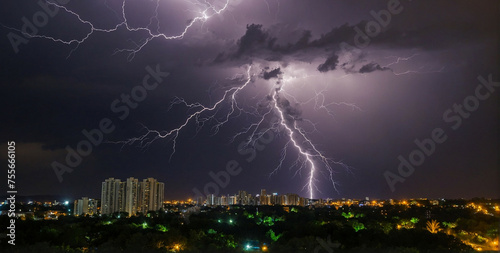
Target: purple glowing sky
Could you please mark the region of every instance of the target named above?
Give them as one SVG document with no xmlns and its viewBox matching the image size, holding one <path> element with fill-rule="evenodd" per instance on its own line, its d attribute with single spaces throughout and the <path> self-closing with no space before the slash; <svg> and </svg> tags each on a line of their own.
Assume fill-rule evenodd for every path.
<svg viewBox="0 0 500 253">
<path fill-rule="evenodd" d="M 193 188 L 201 189 L 212 180 L 208 173 L 222 171 L 230 160 L 238 161 L 243 169 L 219 193 L 227 194 L 242 189 L 256 194 L 261 188 L 280 193 L 296 192 L 303 196 L 347 198 L 368 196 L 374 198 L 427 197 L 498 197 L 498 91 L 494 91 L 455 131 L 443 118 L 443 113 L 474 93 L 479 83 L 478 76 L 498 78 L 498 2 L 436 1 L 432 5 L 408 1 L 287 1 L 273 0 L 251 1 L 105 1 L 59 2 L 58 12 L 31 37 L 24 35 L 25 42 L 12 46 L 12 33 L 22 37 L 23 17 L 31 18 L 43 9 L 38 3 L 16 2 L 2 3 L 1 23 L 4 73 L 0 79 L 4 88 L 2 100 L 9 109 L 1 111 L 5 127 L 0 131 L 4 150 L 8 140 L 15 140 L 18 148 L 19 186 L 23 194 L 65 194 L 76 197 L 98 196 L 100 183 L 107 177 L 126 178 L 132 176 L 138 178 L 155 177 L 166 183 L 166 198 L 181 198 L 193 195 Z M 124 144 L 101 143 L 70 173 L 65 174 L 63 182 L 59 182 L 51 165 L 55 161 L 64 162 L 67 146 L 74 147 L 83 139 L 82 130 L 96 128 L 103 117 L 111 118 L 116 129 L 104 137 L 109 142 L 119 142 L 142 136 L 155 137 L 155 133 L 147 134 L 144 128 L 168 132 L 183 125 L 201 106 L 189 108 L 181 103 L 170 106 L 181 97 L 186 104 L 200 103 L 208 109 L 220 101 L 214 109 L 200 114 L 197 122 L 189 121 L 176 136 L 174 155 L 172 139 L 159 139 L 146 146 L 136 142 Z M 397 172 L 399 156 L 407 157 L 416 147 L 414 140 L 429 138 L 434 128 L 444 128 L 448 140 L 436 146 L 436 151 L 392 192 L 383 172 Z M 144 67 L 158 65 L 170 75 L 122 121 L 110 108 L 113 101 L 140 84 L 147 73 Z M 256 134 L 269 128 L 275 138 L 249 162 L 240 145 L 252 136 L 248 126 L 256 126 Z M 381 28 L 360 46 L 359 32 L 377 21 L 373 13 L 392 13 L 386 26 L 376 23 Z M 316 169 L 311 179 L 311 165 L 306 156 L 298 154 L 298 145 L 311 155 Z M 291 143 L 289 127 L 296 138 Z M 277 171 L 285 147 L 286 155 Z"/>
</svg>

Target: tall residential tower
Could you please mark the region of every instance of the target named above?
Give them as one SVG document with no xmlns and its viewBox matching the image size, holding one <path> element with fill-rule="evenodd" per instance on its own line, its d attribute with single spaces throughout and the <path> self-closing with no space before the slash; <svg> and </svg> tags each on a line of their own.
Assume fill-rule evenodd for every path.
<svg viewBox="0 0 500 253">
<path fill-rule="evenodd" d="M 110 178 L 105 180 L 102 184 L 101 199 L 101 214 L 109 215 L 118 212 L 127 212 L 130 216 L 135 215 L 139 212 L 146 213 L 149 211 L 158 211 L 163 207 L 164 193 L 164 183 L 159 182 L 153 178 L 144 179 L 141 183 L 138 179 L 132 177 L 123 182 L 119 179 Z"/>
</svg>

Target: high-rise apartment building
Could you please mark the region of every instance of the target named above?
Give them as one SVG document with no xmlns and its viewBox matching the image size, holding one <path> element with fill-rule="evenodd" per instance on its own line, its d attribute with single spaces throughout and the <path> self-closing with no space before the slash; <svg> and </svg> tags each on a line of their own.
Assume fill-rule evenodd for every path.
<svg viewBox="0 0 500 253">
<path fill-rule="evenodd" d="M 297 194 L 293 194 L 289 193 L 288 195 L 287 193 L 286 199 L 286 203 L 284 204 L 289 205 L 299 205 L 300 203 L 300 199 L 298 198 L 300 198 Z"/>
<path fill-rule="evenodd" d="M 163 207 L 164 193 L 164 183 L 159 182 L 153 178 L 149 178 L 143 180 L 139 185 L 139 194 L 138 202 L 140 206 L 141 212 L 145 214 L 149 211 L 155 211 L 159 210 Z"/>
<path fill-rule="evenodd" d="M 212 206 L 216 205 L 216 196 L 213 194 L 209 194 L 208 196 L 207 194 L 206 205 L 208 206 Z"/>
<path fill-rule="evenodd" d="M 91 199 L 87 197 L 83 197 L 82 199 L 75 200 L 74 203 L 74 209 L 73 213 L 75 216 L 86 215 L 92 215 L 97 214 L 98 208 L 98 200 L 94 199 Z"/>
<path fill-rule="evenodd" d="M 135 215 L 139 212 L 146 213 L 149 211 L 158 211 L 163 207 L 164 193 L 164 183 L 159 182 L 153 178 L 144 179 L 141 183 L 138 179 L 132 177 L 123 182 L 119 179 L 110 178 L 105 180 L 102 184 L 101 199 L 101 214 L 109 215 L 118 212 L 127 212 L 130 216 Z"/>
<path fill-rule="evenodd" d="M 129 213 L 130 216 L 135 215 L 139 210 L 138 196 L 139 194 L 139 184 L 138 179 L 131 177 L 132 178 L 128 178 L 126 182 L 124 182 L 124 194 L 125 198 L 124 205 L 124 211 Z"/>
<path fill-rule="evenodd" d="M 231 205 L 236 205 L 237 203 L 237 196 L 236 196 L 232 195 L 234 196 L 229 196 L 228 204 Z"/>
<path fill-rule="evenodd" d="M 265 189 L 261 189 L 260 198 L 260 205 L 268 205 L 267 194 L 266 196 L 266 191 Z"/>
<path fill-rule="evenodd" d="M 88 204 L 89 200 L 88 197 L 84 197 L 81 199 L 75 200 L 74 205 L 73 214 L 76 216 L 84 215 L 88 213 Z"/>
<path fill-rule="evenodd" d="M 105 180 L 102 184 L 101 195 L 101 214 L 110 214 L 123 211 L 121 207 L 122 202 L 122 194 L 120 194 L 121 190 L 122 183 L 120 179 L 109 178 Z"/>
<path fill-rule="evenodd" d="M 241 205 L 248 205 L 249 203 L 249 196 L 246 191 L 238 191 L 237 199 L 237 203 Z"/>
</svg>

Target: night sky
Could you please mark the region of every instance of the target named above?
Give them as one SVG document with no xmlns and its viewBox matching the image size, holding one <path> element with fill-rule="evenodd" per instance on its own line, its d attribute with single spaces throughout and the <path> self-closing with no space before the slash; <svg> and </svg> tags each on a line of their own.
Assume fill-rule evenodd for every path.
<svg viewBox="0 0 500 253">
<path fill-rule="evenodd" d="M 315 167 L 313 192 L 315 198 L 397 198 L 418 197 L 445 198 L 500 197 L 498 162 L 499 95 L 499 5 L 499 1 L 366 1 L 232 0 L 227 1 L 126 0 L 124 12 L 128 31 L 122 15 L 123 0 L 60 1 L 62 9 L 47 4 L 48 11 L 58 9 L 57 13 L 40 14 L 44 8 L 35 1 L 4 1 L 0 4 L 1 128 L 1 163 L 6 165 L 7 141 L 15 141 L 17 153 L 17 184 L 19 195 L 60 194 L 78 198 L 83 196 L 100 197 L 101 182 L 110 177 L 123 179 L 153 177 L 165 183 L 166 199 L 194 197 L 193 187 L 203 192 L 204 185 L 214 181 L 209 174 L 225 170 L 228 162 L 236 161 L 242 169 L 218 192 L 228 195 L 242 189 L 256 195 L 263 187 L 268 192 L 295 193 L 309 198 L 310 166 L 290 141 L 289 132 L 282 126 L 266 132 L 271 141 L 263 144 L 261 139 L 254 157 L 240 144 L 252 136 L 252 131 L 231 137 L 260 121 L 256 134 L 283 122 L 288 127 L 301 127 L 301 131 L 294 130 L 295 141 L 310 154 L 316 154 L 312 145 L 331 161 L 333 184 L 329 172 L 318 156 L 312 157 Z M 63 173 L 61 183 L 53 169 L 54 161 L 66 165 L 67 147 L 75 148 L 85 138 L 81 131 L 98 129 L 101 120 L 108 118 L 113 127 L 71 173 Z M 406 178 L 398 173 L 399 155 L 407 161 L 418 147 L 415 141 L 436 137 L 435 130 L 442 140 Z M 148 78 L 149 85 L 161 79 L 133 109 L 121 101 L 121 96 L 141 89 L 144 78 L 158 70 L 170 74 Z M 146 145 L 157 134 L 147 133 L 145 128 L 166 133 L 188 122 L 175 138 L 158 138 Z M 384 174 L 388 171 L 406 180 L 395 184 L 392 192 Z M 214 105 L 226 94 L 226 98 L 212 111 L 199 113 L 198 121 L 188 119 L 191 114 Z M 147 142 L 122 142 L 146 134 Z M 181 34 L 188 27 L 183 38 L 151 37 L 162 33 L 167 37 Z M 280 169 L 276 170 L 285 146 L 287 152 Z M 297 159 L 306 166 L 300 170 L 293 166 Z M 478 80 L 480 76 L 491 84 L 487 88 Z M 34 37 L 20 33 L 24 26 Z"/>
</svg>

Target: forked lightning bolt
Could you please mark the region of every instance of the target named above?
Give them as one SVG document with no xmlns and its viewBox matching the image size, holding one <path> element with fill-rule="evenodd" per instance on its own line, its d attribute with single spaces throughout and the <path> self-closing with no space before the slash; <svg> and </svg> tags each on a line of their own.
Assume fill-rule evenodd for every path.
<svg viewBox="0 0 500 253">
<path fill-rule="evenodd" d="M 298 153 L 296 160 L 288 167 L 291 169 L 295 168 L 295 174 L 300 173 L 305 170 L 308 171 L 307 182 L 304 187 L 309 192 L 310 198 L 314 198 L 314 191 L 320 191 L 316 184 L 319 180 L 317 178 L 320 173 L 326 173 L 334 188 L 336 189 L 336 183 L 333 177 L 334 170 L 331 165 L 337 165 L 349 170 L 349 166 L 341 162 L 330 159 L 324 155 L 319 150 L 307 135 L 306 131 L 299 126 L 299 122 L 303 122 L 310 123 L 316 131 L 315 124 L 306 119 L 297 119 L 286 113 L 281 102 L 285 97 L 289 97 L 299 104 L 303 105 L 315 101 L 314 105 L 315 109 L 324 109 L 329 114 L 333 116 L 333 111 L 327 107 L 332 105 L 345 106 L 361 110 L 355 105 L 350 103 L 340 102 L 325 103 L 325 97 L 324 93 L 326 89 L 316 93 L 312 98 L 303 102 L 300 102 L 288 92 L 285 90 L 287 83 L 287 78 L 281 78 L 280 85 L 272 87 L 269 97 L 271 98 L 266 108 L 258 121 L 234 135 L 232 140 L 239 136 L 246 134 L 250 136 L 246 141 L 243 147 L 254 146 L 256 141 L 266 133 L 270 131 L 278 133 L 282 132 L 286 135 L 288 140 L 283 147 L 278 164 L 270 174 L 270 176 L 276 173 L 283 167 L 290 147 Z M 267 121 L 268 127 L 264 126 L 268 117 L 273 111 L 277 119 Z M 320 170 L 325 169 L 326 171 Z"/>
<path fill-rule="evenodd" d="M 245 141 L 243 148 L 254 146 L 257 140 L 270 131 L 277 133 L 283 132 L 288 139 L 282 150 L 280 159 L 276 168 L 272 171 L 271 176 L 284 166 L 288 148 L 293 148 L 297 153 L 297 159 L 290 165 L 290 169 L 295 168 L 297 173 L 308 170 L 307 182 L 304 187 L 309 193 L 310 198 L 314 198 L 314 192 L 319 190 L 316 184 L 318 180 L 318 175 L 326 173 L 336 190 L 336 184 L 333 178 L 334 171 L 332 165 L 341 166 L 348 170 L 350 168 L 345 164 L 328 158 L 316 147 L 303 129 L 299 125 L 299 120 L 292 117 L 286 113 L 281 102 L 284 97 L 284 90 L 285 84 L 272 88 L 267 105 L 265 105 L 263 110 L 246 111 L 238 103 L 238 97 L 241 91 L 248 87 L 252 79 L 251 66 L 248 66 L 246 74 L 246 80 L 238 86 L 232 87 L 224 91 L 222 97 L 209 107 L 199 103 L 189 103 L 181 98 L 175 98 L 170 105 L 169 109 L 176 105 L 182 105 L 191 110 L 195 110 L 177 127 L 167 131 L 152 130 L 145 127 L 146 133 L 140 136 L 123 141 L 115 142 L 124 145 L 136 145 L 141 148 L 146 148 L 156 140 L 165 139 L 172 141 L 172 148 L 171 159 L 176 151 L 176 145 L 179 134 L 190 124 L 197 125 L 197 133 L 208 121 L 212 121 L 212 130 L 215 135 L 230 119 L 242 113 L 246 113 L 256 117 L 255 121 L 232 137 L 231 142 L 242 135 L 249 136 Z M 316 105 L 320 108 L 325 108 L 324 93 L 319 91 L 313 99 L 322 100 L 321 102 L 316 101 Z M 218 113 L 225 104 L 230 106 L 221 118 Z M 337 105 L 348 105 L 357 108 L 354 104 L 343 103 Z M 269 118 L 275 116 L 275 121 Z M 310 121 L 300 120 L 306 123 Z M 330 109 L 325 109 L 330 113 Z"/>
<path fill-rule="evenodd" d="M 314 191 L 320 191 L 316 184 L 317 180 L 315 175 L 319 172 L 319 168 L 315 162 L 320 162 L 323 168 L 325 168 L 329 179 L 332 183 L 334 188 L 336 189 L 336 184 L 333 178 L 334 171 L 331 164 L 337 165 L 349 170 L 349 166 L 341 162 L 330 159 L 323 155 L 316 147 L 303 129 L 299 127 L 297 119 L 288 120 L 283 108 L 280 107 L 280 92 L 284 90 L 285 84 L 282 86 L 275 89 L 272 97 L 274 109 L 278 112 L 280 126 L 284 129 L 289 138 L 289 139 L 282 151 L 280 160 L 278 165 L 272 173 L 274 173 L 282 167 L 287 154 L 287 149 L 290 144 L 299 154 L 297 160 L 293 163 L 291 167 L 297 167 L 297 173 L 305 169 L 309 169 L 308 181 L 304 187 L 307 188 L 312 200 L 314 197 Z M 316 106 L 326 108 L 327 112 L 332 115 L 330 110 L 324 106 L 324 94 L 320 92 L 312 99 L 316 99 Z M 347 105 L 359 108 L 352 104 L 338 103 L 340 105 Z M 318 102 L 318 99 L 323 99 L 322 102 Z"/>
<path fill-rule="evenodd" d="M 155 15 L 151 17 L 148 26 L 144 27 L 132 27 L 127 20 L 126 10 L 126 0 L 123 0 L 121 7 L 121 22 L 110 28 L 98 28 L 90 21 L 84 19 L 77 13 L 69 9 L 65 6 L 52 2 L 47 1 L 47 4 L 54 6 L 77 18 L 79 22 L 88 26 L 89 30 L 82 38 L 67 40 L 60 38 L 45 35 L 33 34 L 27 33 L 15 28 L 1 24 L 6 28 L 17 31 L 30 38 L 39 38 L 51 40 L 51 41 L 68 45 L 77 45 L 69 52 L 68 57 L 83 43 L 91 37 L 94 32 L 99 32 L 110 33 L 118 31 L 121 28 L 125 29 L 129 32 L 145 32 L 147 36 L 138 43 L 134 42 L 134 46 L 132 48 L 116 49 L 114 53 L 124 52 L 128 52 L 128 60 L 131 61 L 139 51 L 140 51 L 151 41 L 156 38 L 162 38 L 166 40 L 171 40 L 182 39 L 187 34 L 191 27 L 198 22 L 204 23 L 210 18 L 215 15 L 221 14 L 228 6 L 230 0 L 227 0 L 222 7 L 218 8 L 205 0 L 203 5 L 204 9 L 198 12 L 198 15 L 191 20 L 180 34 L 173 35 L 169 35 L 159 32 L 158 9 L 160 4 L 160 0 L 156 0 Z M 153 30 L 149 27 L 153 25 L 153 19 L 156 23 L 156 29 Z M 106 8 L 110 9 L 105 1 Z"/>
<path fill-rule="evenodd" d="M 330 116 L 334 115 L 330 107 L 336 105 L 348 106 L 354 109 L 360 109 L 353 104 L 342 102 L 325 103 L 325 90 L 318 92 L 310 99 L 304 102 L 300 102 L 285 89 L 287 80 L 283 79 L 283 83 L 277 86 L 272 86 L 268 96 L 261 101 L 262 107 L 256 107 L 249 111 L 237 102 L 241 91 L 248 87 L 252 80 L 252 66 L 248 66 L 246 73 L 246 79 L 239 84 L 225 89 L 219 99 L 209 107 L 197 102 L 189 103 L 182 98 L 175 98 L 172 102 L 169 109 L 174 106 L 181 105 L 187 108 L 189 112 L 184 121 L 173 129 L 162 131 L 146 128 L 146 133 L 140 136 L 123 141 L 115 142 L 124 145 L 137 145 L 142 148 L 146 148 L 155 141 L 161 139 L 172 141 L 172 151 L 170 158 L 175 154 L 178 136 L 191 124 L 196 124 L 198 133 L 208 121 L 212 126 L 212 133 L 216 135 L 227 122 L 243 113 L 253 116 L 257 120 L 233 136 L 231 142 L 243 135 L 250 136 L 244 141 L 245 146 L 254 146 L 257 140 L 270 130 L 278 134 L 283 133 L 287 138 L 278 163 L 271 175 L 283 167 L 290 148 L 297 152 L 297 159 L 288 167 L 296 169 L 296 174 L 308 171 L 307 182 L 304 186 L 312 200 L 315 191 L 319 191 L 318 182 L 318 175 L 326 174 L 336 190 L 336 184 L 333 178 L 333 165 L 340 166 L 349 169 L 344 163 L 327 158 L 313 143 L 306 132 L 300 125 L 307 122 L 317 131 L 314 123 L 306 119 L 298 119 L 288 113 L 282 102 L 289 97 L 299 104 L 306 104 L 314 101 L 314 110 L 325 110 Z M 82 24 L 88 27 L 88 31 L 79 39 L 66 39 L 40 34 L 28 34 L 18 29 L 2 25 L 8 28 L 22 33 L 27 37 L 45 39 L 58 43 L 73 46 L 68 57 L 95 33 L 112 33 L 122 29 L 132 33 L 139 32 L 144 36 L 140 42 L 136 43 L 130 48 L 116 49 L 114 53 L 127 53 L 129 62 L 151 41 L 158 38 L 166 40 L 173 40 L 182 39 L 197 22 L 202 24 L 215 15 L 219 15 L 228 8 L 229 0 L 217 7 L 207 1 L 198 1 L 191 3 L 200 8 L 193 17 L 179 34 L 170 35 L 160 32 L 159 12 L 160 0 L 156 0 L 154 14 L 149 20 L 149 24 L 144 27 L 134 27 L 130 25 L 126 15 L 127 0 L 123 0 L 120 11 L 115 11 L 108 6 L 105 0 L 106 7 L 113 11 L 121 21 L 110 28 L 100 28 L 74 11 L 65 6 L 52 2 L 46 3 L 74 17 Z M 221 108 L 226 105 L 230 106 L 223 114 L 221 118 Z M 399 58 L 393 64 L 397 64 L 401 60 L 410 60 L 413 56 L 406 58 Z M 277 6 L 276 16 L 279 11 L 280 1 L 276 0 Z M 265 0 L 269 10 L 269 3 Z"/>
<path fill-rule="evenodd" d="M 204 125 L 206 122 L 211 120 L 217 122 L 213 128 L 215 134 L 219 131 L 220 127 L 225 124 L 236 111 L 240 112 L 243 110 L 238 106 L 237 99 L 238 93 L 246 87 L 251 81 L 251 66 L 249 66 L 247 70 L 247 80 L 243 85 L 231 88 L 225 91 L 221 98 L 211 106 L 205 106 L 200 103 L 194 103 L 190 104 L 181 98 L 175 98 L 169 108 L 170 109 L 174 105 L 181 104 L 191 109 L 197 109 L 197 111 L 189 115 L 183 123 L 178 127 L 168 131 L 151 130 L 145 127 L 147 131 L 144 135 L 124 141 L 114 142 L 129 145 L 137 144 L 142 148 L 148 147 L 150 144 L 159 139 L 172 138 L 172 148 L 173 150 L 170 156 L 171 159 L 176 150 L 176 143 L 180 132 L 191 122 L 195 122 L 197 126 L 197 133 Z M 230 111 L 224 116 L 222 120 L 217 119 L 216 115 L 222 104 L 225 100 L 229 100 L 230 107 Z"/>
</svg>

